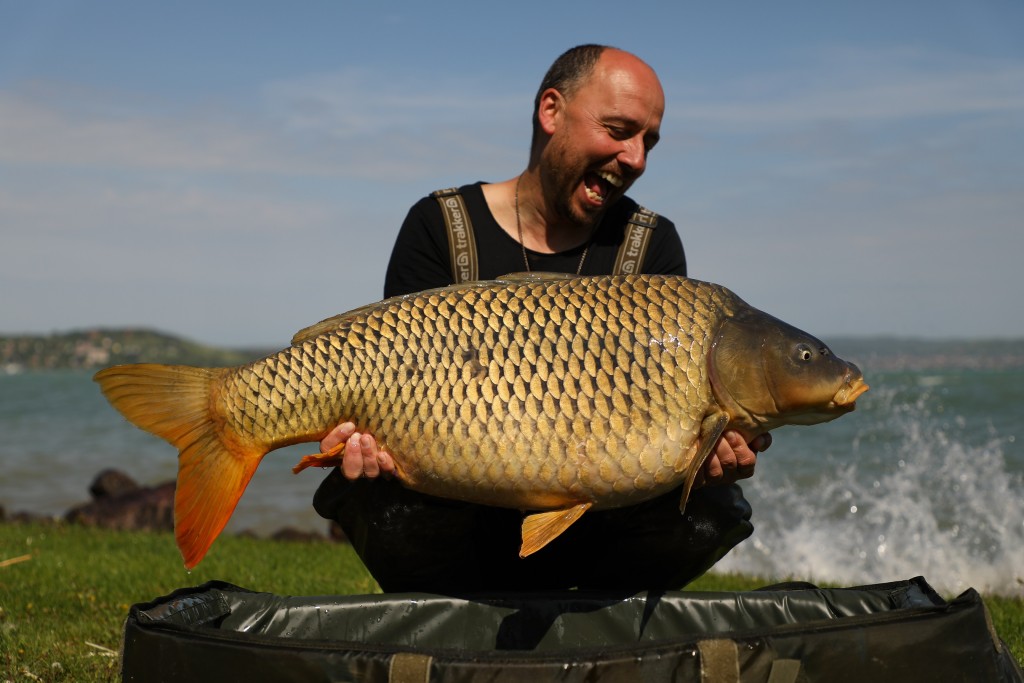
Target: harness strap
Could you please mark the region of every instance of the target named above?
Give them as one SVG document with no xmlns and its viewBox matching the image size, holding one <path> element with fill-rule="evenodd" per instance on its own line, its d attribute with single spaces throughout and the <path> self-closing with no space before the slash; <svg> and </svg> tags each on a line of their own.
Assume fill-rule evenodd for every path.
<svg viewBox="0 0 1024 683">
<path fill-rule="evenodd" d="M 455 284 L 477 280 L 479 269 L 473 227 L 462 196 L 457 188 L 448 188 L 431 193 L 437 200 L 441 208 L 447 229 L 451 267 Z"/>
<path fill-rule="evenodd" d="M 446 225 L 452 274 L 455 284 L 478 279 L 479 265 L 472 223 L 462 196 L 457 187 L 434 191 L 430 194 L 439 202 Z M 618 250 L 612 274 L 616 275 L 640 273 L 652 233 L 658 222 L 658 214 L 639 206 L 627 223 L 625 237 Z"/>
<path fill-rule="evenodd" d="M 639 207 L 632 215 L 626 227 L 625 237 L 618 251 L 612 275 L 631 274 L 640 273 L 649 243 L 652 231 L 656 227 L 659 215 L 643 207 Z"/>
</svg>

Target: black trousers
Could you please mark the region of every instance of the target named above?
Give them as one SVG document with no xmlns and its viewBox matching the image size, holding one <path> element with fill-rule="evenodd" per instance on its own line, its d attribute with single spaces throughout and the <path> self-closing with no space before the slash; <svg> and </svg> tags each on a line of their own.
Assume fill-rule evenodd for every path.
<svg viewBox="0 0 1024 683">
<path fill-rule="evenodd" d="M 314 497 L 313 506 L 322 517 L 338 522 L 367 568 L 384 591 L 459 594 L 482 592 L 556 590 L 572 588 L 626 591 L 678 589 L 699 576 L 752 532 L 751 509 L 738 485 L 703 487 L 693 492 L 682 515 L 678 509 L 682 488 L 646 502 L 623 508 L 587 512 L 563 534 L 541 550 L 525 558 L 518 557 L 523 514 L 516 510 L 452 501 L 417 493 L 388 478 L 349 480 L 336 468 L 321 484 Z"/>
</svg>

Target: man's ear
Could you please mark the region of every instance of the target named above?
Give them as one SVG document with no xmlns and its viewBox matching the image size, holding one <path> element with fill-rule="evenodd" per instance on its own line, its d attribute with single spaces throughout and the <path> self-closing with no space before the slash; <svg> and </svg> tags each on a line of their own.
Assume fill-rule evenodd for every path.
<svg viewBox="0 0 1024 683">
<path fill-rule="evenodd" d="M 561 117 L 565 109 L 566 102 L 562 94 L 557 90 L 553 88 L 549 88 L 542 93 L 539 100 L 538 109 L 538 122 L 541 129 L 548 135 L 552 135 L 560 123 Z"/>
</svg>

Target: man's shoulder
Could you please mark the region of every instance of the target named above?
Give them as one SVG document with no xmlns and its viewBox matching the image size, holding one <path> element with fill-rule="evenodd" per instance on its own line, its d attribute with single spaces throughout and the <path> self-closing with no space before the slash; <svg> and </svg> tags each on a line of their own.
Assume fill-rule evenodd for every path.
<svg viewBox="0 0 1024 683">
<path fill-rule="evenodd" d="M 476 181 L 476 182 L 463 185 L 437 189 L 429 193 L 424 199 L 435 199 L 439 197 L 448 197 L 457 195 L 461 195 L 465 197 L 482 195 L 482 187 L 486 181 Z"/>
</svg>

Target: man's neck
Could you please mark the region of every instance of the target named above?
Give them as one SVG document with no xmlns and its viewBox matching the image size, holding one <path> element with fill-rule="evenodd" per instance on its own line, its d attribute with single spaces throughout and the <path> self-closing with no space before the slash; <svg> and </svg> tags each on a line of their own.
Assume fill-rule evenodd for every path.
<svg viewBox="0 0 1024 683">
<path fill-rule="evenodd" d="M 527 170 L 521 175 L 502 182 L 482 185 L 482 189 L 486 203 L 499 226 L 515 240 L 521 243 L 529 250 L 540 253 L 559 253 L 582 245 L 590 241 L 594 226 L 583 226 L 558 218 L 556 211 L 545 203 L 538 179 Z"/>
</svg>

